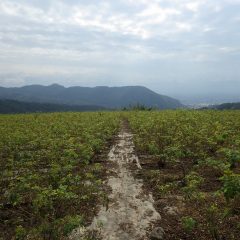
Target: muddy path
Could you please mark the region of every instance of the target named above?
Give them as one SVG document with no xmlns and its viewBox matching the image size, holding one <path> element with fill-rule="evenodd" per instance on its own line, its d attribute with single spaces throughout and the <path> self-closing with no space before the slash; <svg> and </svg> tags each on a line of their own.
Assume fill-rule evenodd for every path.
<svg viewBox="0 0 240 240">
<path fill-rule="evenodd" d="M 107 185 L 111 190 L 108 197 L 108 204 L 105 206 L 101 206 L 99 213 L 94 219 L 91 225 L 89 226 L 88 231 L 97 232 L 98 239 L 109 240 L 142 240 L 149 239 L 149 234 L 153 227 L 153 223 L 161 218 L 158 212 L 154 208 L 153 204 L 154 202 L 151 194 L 144 193 L 142 188 L 143 184 L 141 180 L 134 178 L 132 171 L 141 168 L 138 158 L 134 153 L 134 148 L 133 137 L 126 123 L 123 123 L 120 131 L 117 137 L 116 142 L 112 147 L 108 155 L 108 161 L 110 161 L 112 166 L 108 173 L 109 175 L 106 182 Z M 82 239 L 80 231 L 79 231 L 75 239 Z"/>
</svg>

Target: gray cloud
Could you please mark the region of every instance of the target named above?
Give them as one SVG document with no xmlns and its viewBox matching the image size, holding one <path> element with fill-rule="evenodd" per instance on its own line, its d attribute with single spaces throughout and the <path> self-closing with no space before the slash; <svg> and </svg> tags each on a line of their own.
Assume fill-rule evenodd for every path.
<svg viewBox="0 0 240 240">
<path fill-rule="evenodd" d="M 216 94 L 229 96 L 236 95 L 240 86 L 240 70 L 238 66 L 240 61 L 240 0 L 182 0 L 124 0 L 114 1 L 106 0 L 102 1 L 92 0 L 11 0 L 1 0 L 0 5 L 0 85 L 7 86 L 17 86 L 27 84 L 49 84 L 57 82 L 66 86 L 75 85 L 93 86 L 98 85 L 144 85 L 160 93 L 169 94 L 185 100 L 197 96 Z M 217 101 L 218 96 L 214 95 Z"/>
</svg>

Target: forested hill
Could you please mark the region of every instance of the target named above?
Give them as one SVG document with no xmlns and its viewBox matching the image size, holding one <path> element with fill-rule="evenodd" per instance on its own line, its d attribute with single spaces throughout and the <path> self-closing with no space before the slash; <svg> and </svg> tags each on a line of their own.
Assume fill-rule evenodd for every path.
<svg viewBox="0 0 240 240">
<path fill-rule="evenodd" d="M 24 102 L 13 100 L 0 100 L 0 114 L 23 113 L 46 112 L 63 112 L 72 111 L 76 112 L 87 111 L 91 111 L 104 110 L 104 108 L 97 106 L 86 106 L 88 105 L 82 106 L 74 106 L 66 105 L 54 104 L 44 103 Z"/>
<path fill-rule="evenodd" d="M 166 96 L 158 94 L 145 87 L 137 86 L 115 87 L 96 87 L 92 88 L 86 87 L 72 87 L 66 88 L 58 84 L 54 84 L 49 86 L 36 85 L 32 85 L 18 88 L 8 88 L 0 87 L 0 99 L 8 99 L 27 102 L 48 103 L 72 105 L 103 106 L 102 107 L 110 109 L 127 107 L 130 105 L 134 105 L 138 104 L 143 105 L 147 107 L 152 107 L 160 109 L 173 109 L 183 107 L 183 105 L 177 100 L 173 98 Z"/>
<path fill-rule="evenodd" d="M 210 107 L 211 109 L 224 110 L 240 110 L 240 102 L 235 102 L 237 103 L 224 103 L 219 105 L 215 105 Z"/>
</svg>

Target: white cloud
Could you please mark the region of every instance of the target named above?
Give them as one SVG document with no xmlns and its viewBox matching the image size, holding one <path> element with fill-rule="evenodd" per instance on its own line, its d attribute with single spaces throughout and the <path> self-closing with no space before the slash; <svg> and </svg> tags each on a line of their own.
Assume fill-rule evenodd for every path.
<svg viewBox="0 0 240 240">
<path fill-rule="evenodd" d="M 115 32 L 119 34 L 137 36 L 145 39 L 150 37 L 156 35 L 153 31 L 149 29 L 152 26 L 162 24 L 167 24 L 175 16 L 181 15 L 181 10 L 175 8 L 161 7 L 157 1 L 140 1 L 144 6 L 142 10 L 136 9 L 135 14 L 128 14 L 128 12 L 112 12 L 111 4 L 105 2 L 101 2 L 96 5 L 85 5 L 81 4 L 73 5 L 68 5 L 60 1 L 55 3 L 46 11 L 43 9 L 38 8 L 24 4 L 3 0 L 0 6 L 2 13 L 14 17 L 19 17 L 29 22 L 35 22 L 40 24 L 61 25 L 59 24 L 72 25 L 76 25 L 83 28 L 108 32 Z M 173 23 L 172 27 L 174 27 Z"/>
<path fill-rule="evenodd" d="M 70 77 L 74 75 L 88 79 L 105 79 L 106 83 L 112 79 L 121 79 L 121 83 L 133 79 L 142 84 L 146 78 L 146 86 L 149 78 L 158 83 L 161 87 L 168 81 L 176 81 L 183 82 L 194 80 L 185 76 L 193 76 L 199 80 L 204 67 L 216 73 L 221 69 L 226 69 L 226 75 L 239 75 L 239 67 L 232 71 L 232 67 L 240 63 L 239 48 L 240 37 L 238 24 L 240 7 L 239 0 L 123 0 L 116 1 L 108 0 L 101 1 L 95 0 L 43 0 L 39 1 L 31 0 L 0 0 L 0 70 L 5 73 L 6 81 L 19 82 L 27 76 L 42 76 L 47 79 L 47 76 L 59 76 Z M 21 78 L 16 78 L 20 72 Z"/>
<path fill-rule="evenodd" d="M 184 31 L 188 32 L 192 30 L 192 25 L 190 23 L 186 22 L 176 22 L 176 26 L 179 31 Z"/>
<path fill-rule="evenodd" d="M 186 8 L 194 12 L 197 12 L 199 9 L 202 3 L 203 2 L 190 2 L 186 4 Z"/>
<path fill-rule="evenodd" d="M 221 47 L 219 48 L 220 52 L 225 53 L 235 53 L 236 54 L 240 52 L 240 47 L 238 47 L 230 46 L 232 47 L 228 46 L 223 46 L 225 47 Z"/>
</svg>

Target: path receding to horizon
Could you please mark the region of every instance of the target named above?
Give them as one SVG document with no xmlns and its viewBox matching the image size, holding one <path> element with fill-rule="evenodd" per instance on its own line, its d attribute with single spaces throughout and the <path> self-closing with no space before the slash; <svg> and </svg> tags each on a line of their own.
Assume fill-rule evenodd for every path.
<svg viewBox="0 0 240 240">
<path fill-rule="evenodd" d="M 109 175 L 106 183 L 112 190 L 108 197 L 108 206 L 101 206 L 99 213 L 94 219 L 88 230 L 97 232 L 99 238 L 106 240 L 142 240 L 149 239 L 149 233 L 153 227 L 153 223 L 161 218 L 159 214 L 155 209 L 153 205 L 154 201 L 151 195 L 143 192 L 142 186 L 143 184 L 141 180 L 134 178 L 132 172 L 133 166 L 136 170 L 141 167 L 138 158 L 134 153 L 134 148 L 133 137 L 126 124 L 123 123 L 115 144 L 112 147 L 108 155 L 108 160 L 112 162 L 112 167 L 109 171 Z M 81 239 L 81 231 L 76 231 L 74 239 Z"/>
</svg>

